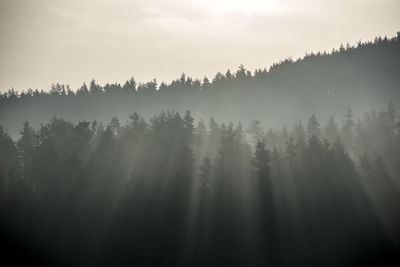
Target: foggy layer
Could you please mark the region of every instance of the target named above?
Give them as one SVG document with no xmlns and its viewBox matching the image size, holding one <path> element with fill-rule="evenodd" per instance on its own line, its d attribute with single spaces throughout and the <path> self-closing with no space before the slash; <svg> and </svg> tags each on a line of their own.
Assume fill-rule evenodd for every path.
<svg viewBox="0 0 400 267">
<path fill-rule="evenodd" d="M 127 120 L 129 114 L 136 111 L 147 119 L 163 111 L 175 111 L 183 114 L 187 109 L 191 111 L 196 120 L 200 118 L 207 119 L 212 116 L 219 121 L 246 122 L 255 119 L 260 120 L 265 128 L 280 128 L 284 126 L 290 127 L 316 113 L 320 120 L 326 120 L 331 116 L 338 120 L 342 120 L 348 108 L 351 108 L 355 115 L 361 116 L 367 109 L 383 109 L 390 100 L 396 104 L 400 102 L 398 87 L 400 63 L 398 59 L 400 55 L 400 38 L 375 37 L 373 41 L 360 42 L 353 46 L 345 44 L 328 51 L 307 53 L 305 57 L 296 61 L 289 59 L 274 64 L 268 69 L 259 69 L 251 71 L 242 66 L 199 80 L 184 74 L 167 84 L 157 81 L 141 83 L 133 78 L 121 83 L 112 82 L 102 83 L 96 80 L 92 80 L 76 88 L 57 83 L 52 85 L 50 91 L 29 90 L 23 91 L 8 90 L 1 95 L 0 104 L 0 123 L 11 135 L 16 136 L 22 124 L 26 120 L 36 127 L 55 116 L 75 121 L 86 120 L 90 121 L 95 120 L 106 123 L 115 115 L 123 121 Z"/>
<path fill-rule="evenodd" d="M 76 1 L 42 0 L 34 1 L 0 0 L 0 91 L 13 87 L 18 90 L 27 89 L 47 89 L 54 82 L 68 83 L 75 89 L 83 82 L 94 78 L 101 84 L 108 82 L 122 82 L 132 75 L 139 81 L 144 82 L 154 78 L 169 82 L 183 72 L 193 77 L 213 76 L 218 71 L 237 68 L 242 63 L 250 69 L 262 68 L 290 56 L 296 58 L 308 51 L 319 51 L 328 50 L 346 41 L 353 43 L 361 39 L 368 40 L 379 34 L 392 36 L 400 27 L 398 12 L 400 5 L 399 1 L 393 0 L 380 1 L 374 0 L 330 1 L 302 0 L 267 1 L 251 0 L 218 1 L 182 0 L 162 1 L 158 0 Z"/>
</svg>

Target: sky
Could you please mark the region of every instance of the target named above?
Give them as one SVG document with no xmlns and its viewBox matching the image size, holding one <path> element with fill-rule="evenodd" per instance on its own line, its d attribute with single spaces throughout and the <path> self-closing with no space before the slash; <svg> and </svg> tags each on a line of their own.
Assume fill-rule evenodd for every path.
<svg viewBox="0 0 400 267">
<path fill-rule="evenodd" d="M 94 78 L 101 84 L 108 82 L 123 82 L 132 76 L 140 83 L 156 78 L 158 82 L 169 82 L 184 73 L 195 78 L 212 77 L 219 71 L 224 72 L 228 69 L 235 71 L 241 63 L 249 70 L 268 67 L 273 63 L 288 57 L 298 58 L 307 52 L 329 50 L 349 41 L 351 45 L 359 40 L 371 40 L 376 36 L 394 36 L 400 29 L 400 0 L 194 0 L 0 0 L 0 90 L 49 89 L 53 82 L 69 84 L 73 90 Z"/>
</svg>

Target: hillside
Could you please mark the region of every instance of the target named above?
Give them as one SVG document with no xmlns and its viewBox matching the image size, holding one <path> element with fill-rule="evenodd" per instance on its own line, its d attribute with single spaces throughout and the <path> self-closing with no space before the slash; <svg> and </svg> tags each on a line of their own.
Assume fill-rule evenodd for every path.
<svg viewBox="0 0 400 267">
<path fill-rule="evenodd" d="M 135 111 L 147 118 L 164 110 L 171 110 L 181 112 L 190 109 L 195 118 L 206 118 L 212 116 L 219 121 L 245 121 L 262 118 L 262 123 L 268 127 L 280 127 L 284 124 L 290 126 L 295 122 L 307 118 L 315 112 L 324 121 L 330 114 L 339 119 L 342 118 L 349 107 L 357 114 L 371 108 L 382 109 L 391 100 L 395 103 L 400 103 L 400 59 L 400 35 L 392 38 L 378 38 L 369 42 L 360 42 L 354 46 L 342 46 L 329 52 L 321 52 L 309 54 L 297 60 L 287 59 L 273 65 L 269 68 L 250 71 L 241 66 L 234 72 L 218 73 L 211 79 L 205 77 L 202 81 L 193 79 L 184 75 L 169 84 L 157 84 L 156 80 L 137 85 L 133 78 L 122 85 L 118 84 L 99 85 L 93 80 L 75 91 L 70 89 L 68 85 L 54 84 L 49 91 L 29 89 L 23 92 L 16 92 L 12 89 L 0 95 L 0 123 L 14 136 L 22 126 L 23 121 L 28 120 L 35 127 L 56 115 L 73 121 L 86 120 L 95 120 L 107 122 L 115 115 L 124 121 L 128 114 Z M 279 113 L 279 122 L 275 117 Z"/>
</svg>

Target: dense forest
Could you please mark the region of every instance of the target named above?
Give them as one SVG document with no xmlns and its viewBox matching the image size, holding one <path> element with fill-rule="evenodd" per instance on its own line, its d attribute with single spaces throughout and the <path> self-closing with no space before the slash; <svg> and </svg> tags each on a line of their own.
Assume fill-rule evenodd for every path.
<svg viewBox="0 0 400 267">
<path fill-rule="evenodd" d="M 85 120 L 95 120 L 105 123 L 115 115 L 123 121 L 128 119 L 127 115 L 133 111 L 139 112 L 146 120 L 164 110 L 175 111 L 182 113 L 189 109 L 196 119 L 212 117 L 220 121 L 245 122 L 256 118 L 262 122 L 263 126 L 275 128 L 293 124 L 315 112 L 323 121 L 332 116 L 337 119 L 343 115 L 343 111 L 350 106 L 355 114 L 360 115 L 367 109 L 384 109 L 389 100 L 400 103 L 399 85 L 400 81 L 400 32 L 395 38 L 378 37 L 373 41 L 359 42 L 354 45 L 347 44 L 328 52 L 309 53 L 296 60 L 288 58 L 267 68 L 256 70 L 252 72 L 241 66 L 235 71 L 216 74 L 214 78 L 194 79 L 184 75 L 168 84 L 163 82 L 159 84 L 156 80 L 138 84 L 133 77 L 123 84 L 111 83 L 100 85 L 94 80 L 75 90 L 66 85 L 57 83 L 53 84 L 49 91 L 34 89 L 30 89 L 20 92 L 10 89 L 0 95 L 0 124 L 4 126 L 12 136 L 17 136 L 22 123 L 27 119 L 35 128 L 51 119 L 53 115 L 74 121 Z"/>
<path fill-rule="evenodd" d="M 349 110 L 342 115 L 341 124 L 332 117 L 322 124 L 314 114 L 306 122 L 298 122 L 291 128 L 263 130 L 260 121 L 253 120 L 246 127 L 239 123 L 220 123 L 211 117 L 209 121 L 195 120 L 190 113 L 161 112 L 147 120 L 135 112 L 130 114 L 127 122 L 122 124 L 116 116 L 107 123 L 84 121 L 75 122 L 55 117 L 36 129 L 25 121 L 18 137 L 14 139 L 0 126 L 0 224 L 4 257 L 18 264 L 32 262 L 51 265 L 166 266 L 382 266 L 383 261 L 399 262 L 400 220 L 400 122 L 392 101 L 380 112 L 372 110 L 357 118 Z"/>
<path fill-rule="evenodd" d="M 75 90 L 64 84 L 54 83 L 49 91 L 30 89 L 18 92 L 11 89 L 0 94 L 0 241 L 2 245 L 0 256 L 16 265 L 70 266 L 382 266 L 389 262 L 394 266 L 400 265 L 400 72 L 400 33 L 395 37 L 378 37 L 371 41 L 343 45 L 329 52 L 310 53 L 296 60 L 288 58 L 267 68 L 250 71 L 241 65 L 236 71 L 215 74 L 214 78 L 194 79 L 184 75 L 168 84 L 154 80 L 138 84 L 133 77 L 122 84 L 116 83 L 98 84 L 95 79 Z"/>
</svg>

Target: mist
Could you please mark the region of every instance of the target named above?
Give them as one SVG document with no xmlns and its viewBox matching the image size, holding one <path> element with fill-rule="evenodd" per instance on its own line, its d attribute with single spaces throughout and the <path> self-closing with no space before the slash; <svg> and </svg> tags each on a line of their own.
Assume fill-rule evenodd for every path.
<svg viewBox="0 0 400 267">
<path fill-rule="evenodd" d="M 258 20 L 281 21 L 280 26 L 288 36 L 294 32 L 289 26 L 300 16 L 314 22 L 316 15 L 329 17 L 333 9 L 323 12 L 328 3 L 314 3 L 309 13 L 295 1 L 253 1 L 247 3 L 240 1 L 193 1 L 189 5 L 176 0 L 166 5 L 156 1 L 130 3 L 120 0 L 117 4 L 84 2 L 79 10 L 75 5 L 44 1 L 34 5 L 2 1 L 7 10 L 23 9 L 14 17 L 2 10 L 0 23 L 9 22 L 0 31 L 0 36 L 16 35 L 1 46 L 0 55 L 8 54 L 0 65 L 0 87 L 18 83 L 17 88 L 2 88 L 0 96 L 0 234 L 3 247 L 0 253 L 4 265 L 82 266 L 395 266 L 399 264 L 400 246 L 400 32 L 395 34 L 396 19 L 389 14 L 381 21 L 382 34 L 365 41 L 355 41 L 362 31 L 347 30 L 345 39 L 328 47 L 331 42 L 293 35 L 299 40 L 281 38 L 269 56 L 274 63 L 258 69 L 256 56 L 227 47 L 235 34 L 246 32 L 246 37 L 259 35 L 257 28 L 245 31 Z M 27 70 L 8 63 L 21 60 L 19 52 L 26 48 L 26 42 L 16 42 L 34 28 L 32 40 L 48 40 L 47 30 L 70 31 L 70 23 L 76 23 L 76 34 L 91 33 L 86 39 L 68 43 L 59 39 L 46 57 L 36 45 L 26 50 L 27 62 L 34 56 L 48 63 L 57 49 L 68 67 L 64 68 L 38 66 L 38 70 L 25 75 Z M 112 38 L 105 40 L 103 49 L 98 43 L 102 38 L 127 34 L 126 44 L 133 44 L 130 27 L 136 23 L 142 25 L 133 31 L 138 35 L 166 34 L 165 47 L 146 59 L 147 54 L 131 48 L 142 67 L 132 74 L 122 67 L 131 56 L 129 47 L 119 46 L 112 61 L 106 60 L 116 46 Z M 212 36 L 221 47 L 221 53 L 211 57 L 205 40 L 181 50 L 185 56 L 179 57 L 180 48 L 188 41 L 188 31 L 199 37 Z M 398 5 L 389 0 L 386 6 L 368 1 L 357 16 L 362 22 L 373 6 L 379 10 Z M 92 58 L 91 64 L 70 71 L 72 58 L 83 57 L 88 50 L 92 50 L 82 62 Z M 149 46 L 147 52 L 159 47 L 163 42 L 149 37 L 137 47 Z M 179 36 L 182 42 L 172 50 L 170 36 Z M 342 10 L 347 4 L 338 1 L 328 6 Z M 303 44 L 322 44 L 310 53 Z M 101 14 L 109 23 L 91 24 Z M 191 64 L 181 64 L 189 53 L 194 55 Z M 301 50 L 294 58 L 290 57 L 291 52 Z M 71 44 L 76 45 L 75 50 L 65 49 Z M 49 21 L 57 22 L 52 28 L 47 25 Z M 100 77 L 84 79 L 94 73 Z M 139 8 L 130 14 L 132 5 Z M 290 44 L 285 51 L 281 44 Z M 185 65 L 188 70 L 176 71 Z M 119 13 L 122 4 L 127 9 Z M 50 88 L 43 87 L 51 80 Z M 80 14 L 89 15 L 78 20 Z M 252 37 L 248 43 L 257 43 Z M 255 55 L 264 55 L 256 49 Z"/>
</svg>

